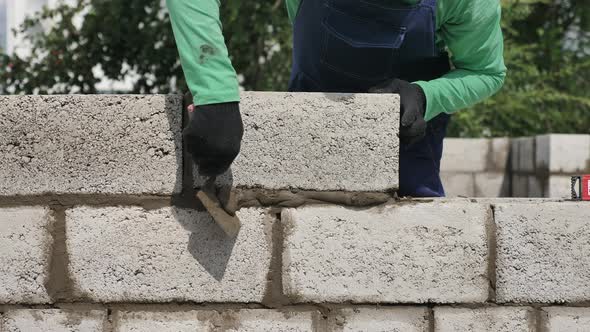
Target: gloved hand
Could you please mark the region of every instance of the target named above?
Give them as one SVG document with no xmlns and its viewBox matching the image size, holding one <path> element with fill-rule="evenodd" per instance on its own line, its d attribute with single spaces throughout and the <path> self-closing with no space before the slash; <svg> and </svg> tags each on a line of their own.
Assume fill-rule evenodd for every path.
<svg viewBox="0 0 590 332">
<path fill-rule="evenodd" d="M 192 159 L 199 168 L 200 174 L 207 176 L 216 176 L 221 174 L 227 170 L 239 153 L 243 134 L 243 125 L 238 102 L 225 103 L 197 106 L 192 105 L 188 107 L 189 115 L 189 124 L 183 131 L 183 136 Z"/>
<path fill-rule="evenodd" d="M 422 89 L 419 85 L 410 83 L 399 79 L 393 79 L 373 88 L 368 91 L 371 93 L 395 93 L 400 95 L 401 100 L 400 143 L 411 145 L 423 139 L 426 133 L 427 124 L 424 118 L 426 107 L 426 98 Z"/>
</svg>

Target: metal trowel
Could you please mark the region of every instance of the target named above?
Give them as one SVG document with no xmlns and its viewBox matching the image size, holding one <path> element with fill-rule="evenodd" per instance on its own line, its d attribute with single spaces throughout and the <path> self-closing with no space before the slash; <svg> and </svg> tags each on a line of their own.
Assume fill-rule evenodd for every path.
<svg viewBox="0 0 590 332">
<path fill-rule="evenodd" d="M 217 194 L 215 183 L 216 177 L 209 177 L 204 186 L 197 192 L 196 196 L 202 203 L 214 220 L 229 237 L 236 237 L 239 232 L 241 225 L 239 218 L 233 213 L 227 210 L 221 202 Z"/>
</svg>

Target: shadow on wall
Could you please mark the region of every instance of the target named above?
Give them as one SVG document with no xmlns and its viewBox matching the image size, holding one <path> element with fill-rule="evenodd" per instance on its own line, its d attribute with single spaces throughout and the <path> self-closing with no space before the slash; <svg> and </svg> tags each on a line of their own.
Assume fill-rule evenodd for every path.
<svg viewBox="0 0 590 332">
<path fill-rule="evenodd" d="M 187 250 L 202 267 L 214 278 L 220 282 L 223 278 L 236 242 L 236 238 L 230 238 L 225 233 L 210 216 L 196 196 L 197 191 L 194 187 L 193 162 L 186 150 L 179 126 L 185 127 L 188 119 L 187 107 L 192 101 L 192 97 L 188 93 L 184 98 L 184 102 L 181 111 L 176 106 L 172 95 L 167 101 L 166 110 L 171 131 L 181 143 L 182 153 L 176 157 L 178 168 L 176 174 L 175 190 L 171 200 L 172 210 L 175 219 L 185 229 L 190 232 Z M 226 203 L 229 199 L 230 190 L 233 185 L 233 177 L 231 169 L 223 177 L 223 186 L 220 194 L 222 202 Z M 197 210 L 197 214 L 188 212 L 187 210 Z M 198 173 L 196 177 L 202 177 Z"/>
</svg>

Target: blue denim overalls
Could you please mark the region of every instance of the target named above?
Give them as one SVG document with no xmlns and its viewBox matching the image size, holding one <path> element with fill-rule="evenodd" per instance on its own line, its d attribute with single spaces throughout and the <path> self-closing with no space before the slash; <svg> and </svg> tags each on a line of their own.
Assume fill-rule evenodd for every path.
<svg viewBox="0 0 590 332">
<path fill-rule="evenodd" d="M 411 82 L 439 78 L 450 70 L 447 53 L 439 53 L 435 45 L 435 26 L 436 0 L 424 0 L 413 6 L 395 4 L 401 1 L 389 0 L 302 0 L 294 25 L 294 39 L 293 66 L 289 90 L 311 92 L 363 92 L 389 79 L 398 78 Z M 442 114 L 428 122 L 427 135 L 422 141 L 410 146 L 400 146 L 400 195 L 418 197 L 444 197 L 444 190 L 439 177 L 440 160 L 442 155 L 442 145 L 449 119 L 448 115 Z"/>
</svg>

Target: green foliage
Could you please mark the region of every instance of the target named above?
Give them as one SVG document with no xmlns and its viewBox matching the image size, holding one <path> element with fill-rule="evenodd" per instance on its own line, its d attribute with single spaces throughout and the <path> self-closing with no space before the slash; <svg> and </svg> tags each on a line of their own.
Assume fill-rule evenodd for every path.
<svg viewBox="0 0 590 332">
<path fill-rule="evenodd" d="M 166 93 L 187 90 L 179 60 L 169 18 L 160 0 L 78 0 L 76 6 L 61 5 L 53 9 L 46 9 L 25 21 L 17 33 L 23 34 L 32 46 L 31 55 L 25 57 L 0 55 L 0 93 L 95 93 L 99 77 L 93 69 L 99 65 L 107 79 L 120 80 L 130 76 L 137 78 L 131 93 Z M 291 31 L 282 0 L 272 3 L 249 1 L 235 1 L 224 3 L 222 10 L 225 35 L 232 59 L 237 71 L 243 78 L 242 84 L 246 89 L 259 90 L 277 90 L 285 88 L 288 81 L 291 46 Z M 38 34 L 36 27 L 44 24 L 52 28 Z M 80 27 L 75 24 L 76 19 L 83 19 Z"/>
<path fill-rule="evenodd" d="M 590 133 L 590 41 L 590 31 L 589 26 L 590 4 L 587 0 L 547 1 L 531 0 L 527 1 L 509 0 L 503 2 L 503 27 L 505 39 L 505 59 L 508 70 L 508 75 L 503 89 L 495 96 L 467 110 L 462 110 L 454 115 L 449 131 L 449 136 L 475 137 L 520 136 L 536 135 L 549 132 L 558 133 Z"/>
<path fill-rule="evenodd" d="M 158 93 L 179 92 L 186 89 L 169 20 L 159 0 L 79 0 L 76 6 L 63 5 L 51 10 L 46 9 L 26 21 L 19 30 L 33 47 L 31 56 L 0 55 L 0 93 L 96 93 L 97 76 L 95 68 L 100 67 L 108 79 L 119 80 L 135 76 L 132 93 Z M 463 137 L 532 135 L 547 132 L 590 133 L 590 3 L 586 0 L 502 0 L 505 41 L 505 57 L 509 71 L 504 89 L 495 96 L 478 105 L 455 114 L 448 134 Z M 242 78 L 241 84 L 247 90 L 286 90 L 291 59 L 291 28 L 282 0 L 269 1 L 224 1 L 221 10 L 224 32 L 233 63 Z M 40 24 L 52 27 L 48 30 L 36 29 Z M 82 25 L 74 24 L 82 18 Z"/>
</svg>

